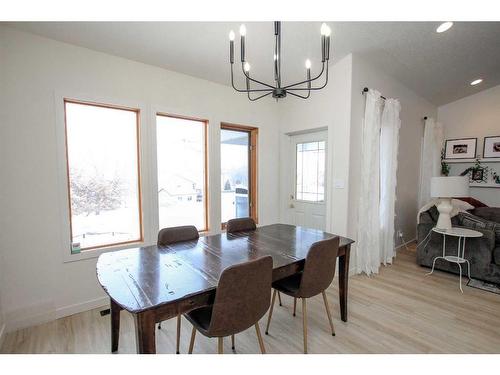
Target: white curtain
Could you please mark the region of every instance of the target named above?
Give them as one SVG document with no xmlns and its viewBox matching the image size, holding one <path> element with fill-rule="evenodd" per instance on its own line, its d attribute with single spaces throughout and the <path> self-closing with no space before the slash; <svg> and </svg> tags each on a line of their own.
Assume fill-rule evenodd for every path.
<svg viewBox="0 0 500 375">
<path fill-rule="evenodd" d="M 421 164 L 419 200 L 419 209 L 431 200 L 430 191 L 430 182 L 432 177 L 441 175 L 441 152 L 444 140 L 443 128 L 441 124 L 436 122 L 433 118 L 428 118 L 425 122 L 423 144 L 422 151 Z"/>
<path fill-rule="evenodd" d="M 362 127 L 362 141 L 360 195 L 358 213 L 358 224 L 356 265 L 358 273 L 364 272 L 368 275 L 378 272 L 381 263 L 385 264 L 391 263 L 394 255 L 394 218 L 397 162 L 400 122 L 399 116 L 400 108 L 399 101 L 388 98 L 384 103 L 379 92 L 375 90 L 369 90 L 366 95 L 366 101 L 365 114 Z"/>
<path fill-rule="evenodd" d="M 362 126 L 362 136 L 361 145 L 362 149 L 361 162 L 361 171 L 360 194 L 358 214 L 357 254 L 356 259 L 358 273 L 364 272 L 369 275 L 374 272 L 377 272 L 380 264 L 380 222 L 379 199 L 379 166 L 380 132 L 382 100 L 378 91 L 370 89 L 366 94 L 366 99 L 365 114 Z"/>
<path fill-rule="evenodd" d="M 381 123 L 380 142 L 380 217 L 381 245 L 380 262 L 385 265 L 392 262 L 392 258 L 395 256 L 394 229 L 397 176 L 399 133 L 401 122 L 399 117 L 400 109 L 400 104 L 398 100 L 392 99 L 387 99 L 384 106 Z"/>
</svg>

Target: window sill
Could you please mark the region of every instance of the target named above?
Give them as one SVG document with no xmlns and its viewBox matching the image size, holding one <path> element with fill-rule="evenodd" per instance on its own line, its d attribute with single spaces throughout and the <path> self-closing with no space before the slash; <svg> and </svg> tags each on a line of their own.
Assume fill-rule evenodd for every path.
<svg viewBox="0 0 500 375">
<path fill-rule="evenodd" d="M 145 246 L 144 241 L 137 242 L 119 245 L 111 246 L 100 248 L 85 250 L 83 250 L 79 253 L 73 254 L 69 252 L 64 254 L 63 259 L 63 263 L 67 263 L 84 260 L 95 258 L 99 257 L 101 254 L 109 252 L 128 249 L 141 247 Z"/>
</svg>

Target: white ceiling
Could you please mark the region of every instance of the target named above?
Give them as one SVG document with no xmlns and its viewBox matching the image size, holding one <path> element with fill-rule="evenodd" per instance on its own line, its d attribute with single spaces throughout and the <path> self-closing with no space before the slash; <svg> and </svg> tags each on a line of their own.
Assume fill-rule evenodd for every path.
<svg viewBox="0 0 500 375">
<path fill-rule="evenodd" d="M 441 34 L 435 33 L 438 22 L 330 22 L 333 37 L 331 50 L 335 59 L 339 59 L 351 52 L 356 53 L 400 81 L 435 105 L 442 105 L 493 86 L 500 84 L 500 22 L 458 22 L 447 32 Z M 228 32 L 232 29 L 237 33 L 240 22 L 17 22 L 8 25 L 50 38 L 161 67 L 224 84 L 229 85 L 228 43 Z M 320 22 L 284 22 L 282 26 L 283 39 L 282 46 L 284 83 L 300 80 L 305 76 L 304 62 L 306 58 L 312 59 L 313 67 L 318 67 L 320 59 Z M 252 76 L 262 80 L 272 81 L 273 37 L 273 22 L 247 22 L 247 59 L 252 65 Z M 485 82 L 474 87 L 470 86 L 469 82 L 480 76 Z M 239 43 L 237 38 L 235 57 L 237 62 L 239 54 Z"/>
</svg>

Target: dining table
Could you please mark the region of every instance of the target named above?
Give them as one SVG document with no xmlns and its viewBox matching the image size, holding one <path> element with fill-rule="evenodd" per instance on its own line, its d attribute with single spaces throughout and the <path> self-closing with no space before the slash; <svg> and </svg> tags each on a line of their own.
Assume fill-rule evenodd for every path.
<svg viewBox="0 0 500 375">
<path fill-rule="evenodd" d="M 235 233 L 224 233 L 200 236 L 199 239 L 162 246 L 154 245 L 107 252 L 100 255 L 97 261 L 96 270 L 98 281 L 110 299 L 111 327 L 111 352 L 117 352 L 119 346 L 120 314 L 123 309 L 134 315 L 137 352 L 143 354 L 156 352 L 155 324 L 213 303 L 219 279 L 223 270 L 230 266 L 266 256 L 271 256 L 273 261 L 273 281 L 293 275 L 303 269 L 307 253 L 312 243 L 337 236 L 321 230 L 285 224 L 273 224 L 259 227 L 255 230 Z M 340 236 L 338 253 L 338 283 L 341 320 L 347 322 L 348 283 L 350 251 L 351 245 L 354 241 L 345 237 Z"/>
</svg>

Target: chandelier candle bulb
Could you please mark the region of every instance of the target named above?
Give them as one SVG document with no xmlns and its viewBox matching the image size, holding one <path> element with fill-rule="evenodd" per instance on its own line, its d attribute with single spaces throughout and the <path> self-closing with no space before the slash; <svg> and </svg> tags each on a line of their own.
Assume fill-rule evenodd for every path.
<svg viewBox="0 0 500 375">
<path fill-rule="evenodd" d="M 311 87 L 311 61 L 308 59 L 307 59 L 305 64 L 307 72 L 307 86 L 309 90 Z"/>
<path fill-rule="evenodd" d="M 247 61 L 244 65 L 244 69 L 246 73 L 247 77 L 246 78 L 246 87 L 247 91 L 250 90 L 250 79 L 249 81 L 250 73 L 250 65 Z"/>
<path fill-rule="evenodd" d="M 325 36 L 327 35 L 327 31 L 328 27 L 326 24 L 327 23 L 322 23 L 320 31 L 321 33 L 321 35 Z"/>
</svg>

